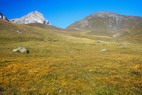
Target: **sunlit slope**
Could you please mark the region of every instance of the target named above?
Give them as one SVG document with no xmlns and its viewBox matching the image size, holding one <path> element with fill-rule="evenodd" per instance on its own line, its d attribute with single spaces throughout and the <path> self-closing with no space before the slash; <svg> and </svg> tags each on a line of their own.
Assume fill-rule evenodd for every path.
<svg viewBox="0 0 142 95">
<path fill-rule="evenodd" d="M 86 32 L 86 30 L 89 34 L 96 35 L 103 35 L 107 36 L 116 37 L 116 36 L 118 37 L 122 36 L 126 34 L 131 35 L 134 33 L 132 32 L 137 33 L 135 32 L 139 33 L 136 31 L 131 31 L 132 29 L 139 30 L 142 26 L 142 17 L 134 16 L 128 16 L 115 13 L 111 12 L 98 12 L 96 13 L 91 15 L 86 17 L 86 18 L 83 19 L 72 24 L 68 27 L 67 26 L 67 30 L 77 31 L 82 32 Z M 126 30 L 130 32 L 126 32 L 122 30 Z M 119 31 L 123 31 L 124 32 L 119 32 Z M 142 32 L 140 33 L 141 35 L 142 33 Z"/>
<path fill-rule="evenodd" d="M 67 95 L 127 95 L 141 95 L 142 93 L 142 57 L 142 45 L 138 43 L 131 43 L 126 40 L 122 41 L 111 37 L 94 35 L 88 34 L 87 31 L 82 33 L 78 32 L 73 32 L 63 31 L 55 29 L 48 29 L 23 25 L 14 24 L 6 21 L 1 21 L 0 24 L 0 94 L 5 95 Z M 13 53 L 12 50 L 20 46 L 24 47 L 28 49 L 30 53 L 28 54 Z M 103 49 L 109 50 L 105 52 L 100 51 Z"/>
<path fill-rule="evenodd" d="M 33 27 L 37 27 L 42 28 L 50 29 L 63 30 L 63 29 L 57 27 L 52 25 L 43 24 L 37 23 L 32 23 L 30 24 L 26 24 Z"/>
<path fill-rule="evenodd" d="M 79 41 L 77 42 L 83 43 L 87 41 L 88 42 L 94 42 L 91 40 L 86 38 L 74 37 L 73 37 L 72 33 L 68 33 L 64 30 L 58 28 L 50 27 L 51 28 L 43 27 L 39 27 L 44 25 L 37 26 L 37 27 L 35 26 L 39 24 L 37 24 L 33 27 L 25 25 L 21 25 L 12 23 L 7 21 L 1 20 L 0 27 L 0 33 L 1 33 L 0 37 L 1 41 L 48 41 L 46 42 L 54 41 L 60 41 L 67 42 L 65 41 L 74 42 Z M 81 34 L 76 34 L 79 35 Z"/>
</svg>

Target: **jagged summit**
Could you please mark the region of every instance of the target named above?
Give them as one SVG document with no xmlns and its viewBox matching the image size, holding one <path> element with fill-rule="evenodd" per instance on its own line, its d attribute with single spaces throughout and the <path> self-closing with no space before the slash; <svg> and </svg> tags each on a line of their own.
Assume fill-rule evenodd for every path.
<svg viewBox="0 0 142 95">
<path fill-rule="evenodd" d="M 7 20 L 7 21 L 9 20 L 5 17 L 7 16 L 4 16 L 0 11 L 0 19 Z"/>
<path fill-rule="evenodd" d="M 49 21 L 45 19 L 43 15 L 39 12 L 37 11 L 33 11 L 35 12 L 32 12 L 20 18 L 14 19 L 9 20 L 11 21 L 18 24 L 27 24 L 36 23 L 45 24 L 49 24 Z"/>
</svg>

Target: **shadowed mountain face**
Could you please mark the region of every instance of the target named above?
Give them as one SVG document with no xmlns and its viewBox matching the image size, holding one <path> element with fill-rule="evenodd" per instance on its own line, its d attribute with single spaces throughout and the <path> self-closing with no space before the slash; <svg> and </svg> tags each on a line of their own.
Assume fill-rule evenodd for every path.
<svg viewBox="0 0 142 95">
<path fill-rule="evenodd" d="M 96 13 L 87 17 L 84 19 L 74 23 L 68 27 L 66 28 L 69 30 L 85 31 L 88 31 L 95 34 L 103 34 L 107 33 L 107 34 L 111 32 L 111 31 L 115 31 L 127 29 L 133 29 L 142 27 L 142 17 L 132 16 L 127 16 L 118 14 L 111 12 L 99 12 L 97 13 Z"/>
<path fill-rule="evenodd" d="M 10 21 L 18 24 L 27 24 L 36 23 L 45 24 L 49 24 L 49 21 L 45 19 L 43 15 L 39 12 L 37 11 L 33 11 L 35 12 L 32 12 L 27 15 L 20 18 L 15 19 L 11 19 Z"/>
</svg>

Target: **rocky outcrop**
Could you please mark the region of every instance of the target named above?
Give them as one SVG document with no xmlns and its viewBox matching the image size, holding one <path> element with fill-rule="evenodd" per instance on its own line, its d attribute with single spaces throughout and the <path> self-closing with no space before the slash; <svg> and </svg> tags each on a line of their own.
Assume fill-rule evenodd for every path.
<svg viewBox="0 0 142 95">
<path fill-rule="evenodd" d="M 49 21 L 45 19 L 43 15 L 39 12 L 37 11 L 36 11 L 29 13 L 29 14 L 24 16 L 20 18 L 14 19 L 9 20 L 14 23 L 21 24 L 27 24 L 36 23 L 45 24 L 49 24 Z"/>
<path fill-rule="evenodd" d="M 7 21 L 9 20 L 5 17 L 7 16 L 4 16 L 0 11 L 0 19 L 4 20 L 8 20 Z"/>
</svg>

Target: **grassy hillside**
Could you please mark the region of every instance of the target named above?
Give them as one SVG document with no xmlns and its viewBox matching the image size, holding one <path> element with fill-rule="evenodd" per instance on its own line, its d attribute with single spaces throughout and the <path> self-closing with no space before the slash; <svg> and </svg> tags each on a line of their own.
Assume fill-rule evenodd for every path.
<svg viewBox="0 0 142 95">
<path fill-rule="evenodd" d="M 138 30 L 139 32 L 139 28 L 140 30 L 142 35 L 142 17 L 132 16 L 127 16 L 118 14 L 111 12 L 98 12 L 96 13 L 86 17 L 83 19 L 74 23 L 67 27 L 67 30 L 77 31 L 82 32 L 86 32 L 86 31 L 90 34 L 99 35 L 110 36 L 112 37 L 117 35 L 118 36 L 122 36 L 126 34 L 129 35 L 135 34 L 135 32 L 140 33 L 138 32 L 137 31 Z M 132 31 L 130 30 L 134 30 L 132 29 L 137 30 L 136 31 Z M 126 31 L 130 31 L 130 33 L 128 32 Z"/>
<path fill-rule="evenodd" d="M 142 93 L 142 51 L 142 47 L 141 43 L 131 43 L 126 41 L 122 41 L 110 37 L 91 35 L 84 33 L 68 32 L 55 29 L 47 29 L 22 25 L 19 25 L 4 21 L 0 21 L 0 94 L 5 95 L 141 95 Z M 19 47 L 17 46 L 22 46 L 27 48 L 30 52 L 29 54 L 25 54 L 13 53 L 12 49 Z M 107 52 L 102 52 L 101 49 L 107 49 Z"/>
<path fill-rule="evenodd" d="M 63 30 L 63 29 L 56 27 L 52 25 L 42 24 L 37 23 L 33 23 L 31 24 L 27 24 L 30 26 L 42 28 L 50 29 Z"/>
</svg>

